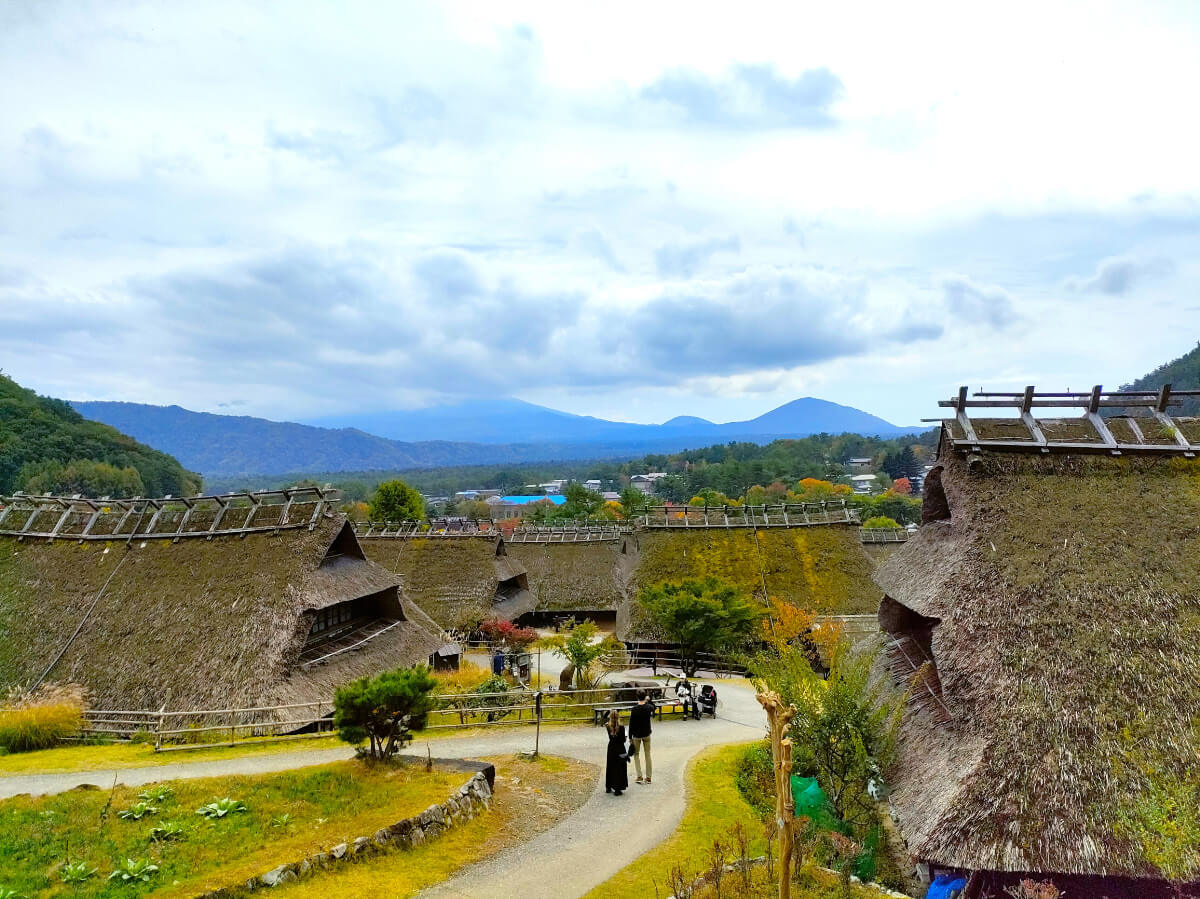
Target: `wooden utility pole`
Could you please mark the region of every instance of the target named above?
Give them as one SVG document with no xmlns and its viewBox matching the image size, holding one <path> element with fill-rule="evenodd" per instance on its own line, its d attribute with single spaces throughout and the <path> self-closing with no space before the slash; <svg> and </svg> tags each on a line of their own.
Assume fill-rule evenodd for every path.
<svg viewBox="0 0 1200 899">
<path fill-rule="evenodd" d="M 775 776 L 777 829 L 780 840 L 779 899 L 790 899 L 790 883 L 794 841 L 794 806 L 791 791 L 792 743 L 784 735 L 797 710 L 785 704 L 775 691 L 757 693 L 757 699 L 767 713 Z"/>
</svg>

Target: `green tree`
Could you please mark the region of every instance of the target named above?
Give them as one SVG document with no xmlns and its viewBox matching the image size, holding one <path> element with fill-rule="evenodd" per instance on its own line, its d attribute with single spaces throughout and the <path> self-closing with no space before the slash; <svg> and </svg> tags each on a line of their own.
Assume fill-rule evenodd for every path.
<svg viewBox="0 0 1200 899">
<path fill-rule="evenodd" d="M 116 499 L 145 495 L 145 487 L 137 470 L 131 466 L 120 468 L 110 464 L 86 459 L 75 459 L 64 465 L 56 461 L 46 461 L 38 463 L 28 463 L 22 467 L 17 477 L 18 487 L 27 493 L 38 493 L 71 495 L 78 494 L 89 497 L 105 496 Z"/>
<path fill-rule="evenodd" d="M 598 659 L 613 648 L 612 638 L 597 642 L 598 628 L 589 619 L 575 625 L 568 633 L 556 635 L 548 640 L 555 654 L 564 659 L 574 666 L 576 687 L 580 689 L 587 689 L 592 683 L 591 668 Z"/>
<path fill-rule="evenodd" d="M 894 529 L 901 526 L 894 520 L 885 516 L 876 516 L 866 520 L 862 526 L 863 528 L 876 529 Z"/>
<path fill-rule="evenodd" d="M 341 491 L 345 502 L 350 503 L 367 502 L 370 494 L 366 483 L 360 480 L 347 480 L 336 485 Z"/>
<path fill-rule="evenodd" d="M 687 580 L 677 583 L 665 583 L 643 589 L 638 599 L 665 640 L 677 644 L 684 673 L 692 677 L 698 669 L 699 653 L 740 648 L 754 633 L 763 613 L 734 586 L 712 577 L 701 580 Z"/>
<path fill-rule="evenodd" d="M 631 517 L 638 514 L 648 506 L 648 498 L 646 494 L 634 487 L 626 487 L 621 493 L 620 498 L 620 502 L 626 517 Z"/>
<path fill-rule="evenodd" d="M 424 517 L 425 509 L 424 501 L 419 492 L 403 481 L 398 479 L 386 481 L 378 485 L 369 507 L 370 520 L 377 522 L 395 522 L 409 520 L 418 520 Z"/>
<path fill-rule="evenodd" d="M 816 776 L 838 818 L 854 826 L 868 826 L 875 818 L 875 805 L 868 792 L 868 783 L 891 763 L 903 698 L 887 682 L 871 677 L 873 652 L 852 650 L 844 640 L 832 652 L 826 679 L 814 670 L 807 655 L 799 648 L 785 645 L 756 655 L 749 666 L 757 689 L 772 689 L 797 710 L 790 727 L 794 758 L 793 769 L 796 773 Z"/>
<path fill-rule="evenodd" d="M 417 665 L 383 672 L 375 676 L 365 676 L 337 688 L 334 699 L 334 723 L 342 740 L 355 745 L 369 739 L 368 755 L 372 759 L 387 761 L 412 738 L 408 728 L 412 721 L 423 718 L 433 706 L 434 701 L 431 694 L 437 684 L 426 665 Z"/>
</svg>

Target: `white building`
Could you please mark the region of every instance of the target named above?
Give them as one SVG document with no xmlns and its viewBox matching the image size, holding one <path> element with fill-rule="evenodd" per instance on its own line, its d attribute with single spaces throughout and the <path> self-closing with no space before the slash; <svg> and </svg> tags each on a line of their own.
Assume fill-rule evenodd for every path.
<svg viewBox="0 0 1200 899">
<path fill-rule="evenodd" d="M 875 483 L 877 479 L 874 474 L 862 474 L 849 477 L 851 484 L 855 493 L 866 495 L 873 493 L 875 489 Z"/>
</svg>

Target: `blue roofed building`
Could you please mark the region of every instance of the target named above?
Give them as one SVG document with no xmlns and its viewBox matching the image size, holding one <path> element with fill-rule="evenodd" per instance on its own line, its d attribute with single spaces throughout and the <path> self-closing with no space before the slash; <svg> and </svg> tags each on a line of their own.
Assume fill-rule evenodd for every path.
<svg viewBox="0 0 1200 899">
<path fill-rule="evenodd" d="M 491 510 L 491 515 L 494 520 L 519 517 L 523 515 L 526 508 L 540 502 L 560 506 L 566 503 L 566 497 L 561 495 L 509 495 L 491 497 L 485 500 Z"/>
</svg>

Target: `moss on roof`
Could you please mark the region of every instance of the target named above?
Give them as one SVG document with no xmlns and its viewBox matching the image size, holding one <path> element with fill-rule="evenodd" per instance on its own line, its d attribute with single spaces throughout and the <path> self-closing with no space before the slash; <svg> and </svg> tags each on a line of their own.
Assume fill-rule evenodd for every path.
<svg viewBox="0 0 1200 899">
<path fill-rule="evenodd" d="M 556 544 L 515 543 L 506 546 L 509 557 L 520 562 L 527 572 L 529 588 L 536 596 L 537 609 L 542 611 L 601 610 L 616 610 L 625 597 L 621 573 L 629 558 L 620 553 L 620 541 L 598 541 L 586 543 Z"/>
<path fill-rule="evenodd" d="M 872 566 L 864 551 L 854 527 L 816 526 L 799 528 L 743 529 L 712 529 L 681 531 L 651 530 L 640 535 L 640 559 L 633 578 L 634 591 L 662 582 L 713 576 L 730 582 L 765 602 L 766 594 L 821 613 L 842 614 L 874 612 L 880 593 L 871 580 Z"/>
<path fill-rule="evenodd" d="M 944 484 L 953 515 L 949 522 L 926 525 L 879 570 L 876 580 L 890 596 L 921 614 L 941 619 L 933 634 L 933 653 L 952 725 L 936 729 L 924 712 L 909 708 L 903 724 L 891 799 L 915 854 L 944 864 L 996 870 L 1198 878 L 1200 865 L 1200 463 L 1183 459 L 983 453 L 976 472 L 943 443 Z"/>
</svg>

